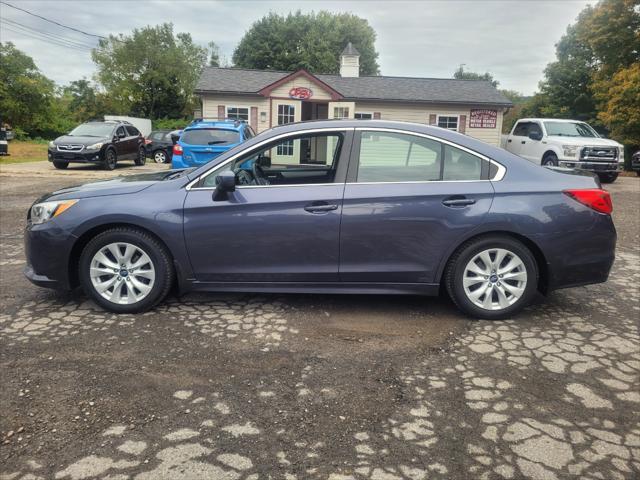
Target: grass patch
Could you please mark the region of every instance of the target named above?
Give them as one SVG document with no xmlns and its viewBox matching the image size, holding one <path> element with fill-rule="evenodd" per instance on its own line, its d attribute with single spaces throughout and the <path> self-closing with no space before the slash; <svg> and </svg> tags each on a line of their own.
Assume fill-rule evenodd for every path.
<svg viewBox="0 0 640 480">
<path fill-rule="evenodd" d="M 19 163 L 41 161 L 47 160 L 47 142 L 43 141 L 22 141 L 15 140 L 8 142 L 9 156 L 0 156 L 0 164 Z"/>
</svg>

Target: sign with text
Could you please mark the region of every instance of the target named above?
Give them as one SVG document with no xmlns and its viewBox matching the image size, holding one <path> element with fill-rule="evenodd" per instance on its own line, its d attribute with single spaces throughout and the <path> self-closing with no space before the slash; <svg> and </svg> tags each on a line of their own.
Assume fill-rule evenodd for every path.
<svg viewBox="0 0 640 480">
<path fill-rule="evenodd" d="M 304 87 L 292 87 L 289 92 L 289 97 L 293 99 L 304 100 L 311 98 L 313 96 L 313 92 L 310 88 Z"/>
<path fill-rule="evenodd" d="M 472 109 L 470 112 L 470 122 L 469 124 L 470 128 L 496 128 L 497 124 L 497 110 L 483 109 Z"/>
</svg>

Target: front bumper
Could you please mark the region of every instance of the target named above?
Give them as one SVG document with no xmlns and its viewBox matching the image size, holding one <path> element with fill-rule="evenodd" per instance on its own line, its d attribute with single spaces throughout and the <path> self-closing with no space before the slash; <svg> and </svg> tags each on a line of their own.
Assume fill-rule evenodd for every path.
<svg viewBox="0 0 640 480">
<path fill-rule="evenodd" d="M 36 225 L 28 224 L 24 232 L 24 243 L 27 262 L 24 272 L 27 279 L 38 286 L 64 290 L 72 289 L 69 274 L 69 260 L 72 246 L 77 238 L 55 224 L 55 220 L 51 220 L 42 224 Z"/>
<path fill-rule="evenodd" d="M 102 150 L 96 150 L 92 151 L 84 150 L 76 152 L 64 152 L 56 150 L 48 149 L 48 161 L 53 162 L 53 161 L 75 163 L 94 163 L 102 161 Z"/>
<path fill-rule="evenodd" d="M 612 173 L 622 171 L 622 164 L 616 161 L 612 162 L 600 162 L 582 161 L 574 159 L 570 160 L 561 159 L 558 163 L 560 167 L 568 168 L 587 171 L 595 173 Z"/>
</svg>

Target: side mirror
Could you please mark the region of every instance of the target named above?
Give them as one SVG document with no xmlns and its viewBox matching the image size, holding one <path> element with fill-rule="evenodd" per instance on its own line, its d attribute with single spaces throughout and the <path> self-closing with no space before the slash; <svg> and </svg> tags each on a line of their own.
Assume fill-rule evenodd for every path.
<svg viewBox="0 0 640 480">
<path fill-rule="evenodd" d="M 541 132 L 532 132 L 527 136 L 532 140 L 538 141 L 542 140 L 543 137 Z"/>
<path fill-rule="evenodd" d="M 230 170 L 225 170 L 218 175 L 215 180 L 216 184 L 216 189 L 213 197 L 214 201 L 223 200 L 227 198 L 227 194 L 235 191 L 236 187 L 236 177 L 234 172 Z"/>
</svg>

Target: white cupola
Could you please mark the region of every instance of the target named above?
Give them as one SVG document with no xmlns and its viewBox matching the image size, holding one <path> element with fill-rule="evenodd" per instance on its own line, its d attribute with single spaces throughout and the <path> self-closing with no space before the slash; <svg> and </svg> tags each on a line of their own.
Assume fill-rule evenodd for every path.
<svg viewBox="0 0 640 480">
<path fill-rule="evenodd" d="M 342 52 L 340 58 L 340 75 L 343 77 L 359 77 L 359 58 L 360 54 L 350 41 Z"/>
</svg>

